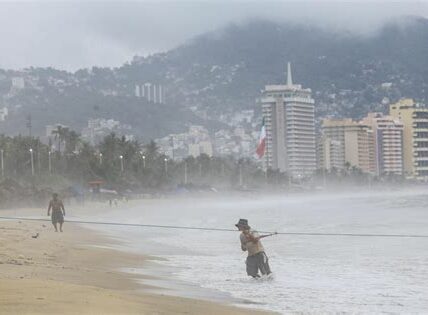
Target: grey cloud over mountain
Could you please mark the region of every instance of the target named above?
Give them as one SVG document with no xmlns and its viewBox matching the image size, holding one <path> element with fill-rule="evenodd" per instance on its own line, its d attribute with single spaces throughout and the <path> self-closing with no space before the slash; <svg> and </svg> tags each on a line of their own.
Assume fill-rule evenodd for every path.
<svg viewBox="0 0 428 315">
<path fill-rule="evenodd" d="M 330 2 L 313 0 L 296 2 L 284 1 L 271 2 L 267 1 L 206 1 L 159 1 L 155 2 L 143 1 L 116 2 L 108 1 L 56 1 L 8 2 L 0 1 L 0 35 L 1 41 L 0 68 L 21 68 L 31 66 L 50 66 L 61 69 L 74 70 L 82 67 L 99 66 L 119 66 L 136 55 L 143 55 L 170 49 L 199 34 L 219 28 L 229 23 L 241 23 L 252 18 L 270 19 L 274 21 L 313 24 L 330 29 L 351 31 L 361 34 L 370 34 L 387 20 L 398 16 L 409 15 L 428 16 L 428 3 L 424 1 L 406 1 L 396 2 L 386 1 Z"/>
</svg>

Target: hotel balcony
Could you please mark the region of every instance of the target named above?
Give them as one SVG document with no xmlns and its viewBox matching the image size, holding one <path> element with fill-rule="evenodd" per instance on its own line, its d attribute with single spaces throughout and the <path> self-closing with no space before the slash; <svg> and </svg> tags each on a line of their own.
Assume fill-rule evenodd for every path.
<svg viewBox="0 0 428 315">
<path fill-rule="evenodd" d="M 428 171 L 428 166 L 421 166 L 419 167 L 414 167 L 416 168 L 416 172 L 423 171 Z"/>
<path fill-rule="evenodd" d="M 428 147 L 418 147 L 413 149 L 415 155 L 416 152 L 428 151 Z"/>
<path fill-rule="evenodd" d="M 313 104 L 316 102 L 311 98 L 297 97 L 296 97 L 285 97 L 284 100 L 286 102 L 294 103 Z"/>
</svg>

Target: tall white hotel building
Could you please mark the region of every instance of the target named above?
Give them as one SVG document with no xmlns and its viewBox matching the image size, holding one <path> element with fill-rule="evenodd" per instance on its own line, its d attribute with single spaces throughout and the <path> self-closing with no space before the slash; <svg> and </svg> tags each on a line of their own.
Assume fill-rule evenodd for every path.
<svg viewBox="0 0 428 315">
<path fill-rule="evenodd" d="M 263 116 L 265 121 L 266 137 L 265 167 L 269 169 L 278 169 L 289 174 L 295 178 L 310 176 L 316 171 L 316 140 L 315 133 L 314 100 L 311 96 L 311 89 L 304 89 L 301 85 L 293 84 L 292 79 L 290 63 L 287 64 L 287 81 L 285 85 L 267 85 L 262 91 L 262 95 L 259 101 L 261 103 Z"/>
</svg>

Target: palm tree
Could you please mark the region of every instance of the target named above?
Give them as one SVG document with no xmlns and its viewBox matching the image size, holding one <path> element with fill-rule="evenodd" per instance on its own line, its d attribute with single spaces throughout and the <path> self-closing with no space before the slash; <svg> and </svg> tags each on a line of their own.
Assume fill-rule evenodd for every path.
<svg viewBox="0 0 428 315">
<path fill-rule="evenodd" d="M 155 160 L 156 156 L 157 158 L 159 154 L 159 148 L 156 144 L 155 141 L 151 140 L 149 144 L 144 145 L 144 152 L 147 157 L 152 160 Z"/>
<path fill-rule="evenodd" d="M 72 130 L 65 129 L 64 139 L 65 141 L 65 150 L 67 153 L 71 153 L 75 151 L 80 139 L 79 135 L 74 131 Z"/>
<path fill-rule="evenodd" d="M 56 130 L 53 130 L 52 133 L 54 136 L 55 140 L 59 141 L 58 142 L 58 148 L 59 154 L 61 151 L 61 143 L 65 140 L 67 132 L 68 132 L 68 128 L 63 128 L 62 126 L 58 125 Z"/>
</svg>

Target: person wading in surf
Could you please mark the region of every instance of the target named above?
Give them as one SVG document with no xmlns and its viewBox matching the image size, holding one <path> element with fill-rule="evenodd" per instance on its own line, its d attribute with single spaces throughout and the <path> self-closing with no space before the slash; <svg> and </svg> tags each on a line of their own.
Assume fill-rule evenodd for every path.
<svg viewBox="0 0 428 315">
<path fill-rule="evenodd" d="M 248 251 L 248 256 L 246 260 L 246 270 L 248 275 L 254 278 L 260 278 L 259 270 L 262 275 L 267 275 L 272 274 L 268 262 L 268 258 L 265 253 L 264 248 L 259 239 L 262 238 L 256 231 L 252 230 L 248 224 L 248 220 L 244 219 L 239 219 L 239 222 L 235 225 L 241 232 L 240 236 L 241 246 L 242 251 Z"/>
<path fill-rule="evenodd" d="M 55 232 L 58 232 L 57 225 L 58 222 L 60 225 L 60 232 L 63 232 L 62 228 L 63 222 L 64 224 L 65 209 L 63 203 L 59 198 L 58 200 L 58 194 L 54 192 L 53 197 L 53 198 L 49 203 L 47 215 L 50 216 L 50 212 L 52 209 L 52 215 L 51 217 L 52 223 L 55 229 Z"/>
</svg>

